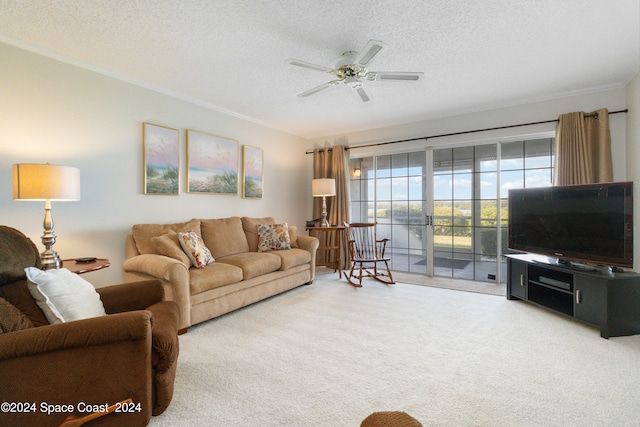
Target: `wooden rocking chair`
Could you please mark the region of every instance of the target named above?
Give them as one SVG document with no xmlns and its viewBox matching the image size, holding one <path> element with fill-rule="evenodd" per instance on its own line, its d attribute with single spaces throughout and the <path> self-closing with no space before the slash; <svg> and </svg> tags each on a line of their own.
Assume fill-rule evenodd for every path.
<svg viewBox="0 0 640 427">
<path fill-rule="evenodd" d="M 351 269 L 347 276 L 349 283 L 357 287 L 362 287 L 362 277 L 370 277 L 386 284 L 395 284 L 388 263 L 391 258 L 385 257 L 386 245 L 389 239 L 384 239 L 378 240 L 376 237 L 376 223 L 344 223 L 349 232 L 349 241 L 348 241 L 351 264 Z M 384 268 L 378 266 L 379 263 L 384 263 Z"/>
</svg>

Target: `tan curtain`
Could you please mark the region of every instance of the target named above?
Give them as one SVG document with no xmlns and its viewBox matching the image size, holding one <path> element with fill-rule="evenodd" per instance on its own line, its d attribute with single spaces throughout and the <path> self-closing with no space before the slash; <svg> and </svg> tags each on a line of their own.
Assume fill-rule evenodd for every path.
<svg viewBox="0 0 640 427">
<path fill-rule="evenodd" d="M 321 178 L 334 178 L 336 181 L 336 196 L 326 198 L 328 217 L 328 222 L 332 225 L 341 225 L 349 220 L 350 199 L 349 194 L 350 185 L 348 171 L 349 160 L 347 147 L 341 145 L 325 149 L 318 149 L 314 150 L 313 175 L 314 179 Z M 321 215 L 322 205 L 322 198 L 314 197 L 313 217 L 318 219 Z M 349 265 L 347 253 L 346 242 L 343 235 L 342 244 L 342 263 L 343 269 Z M 336 245 L 332 238 L 337 234 L 333 233 L 329 233 L 332 241 L 320 241 L 320 246 L 331 246 Z M 326 253 L 322 251 L 317 254 L 319 261 L 326 261 Z M 319 238 L 328 233 L 319 233 Z"/>
<path fill-rule="evenodd" d="M 613 174 L 611 148 L 611 142 L 608 113 L 608 109 L 600 109 L 592 113 L 576 112 L 560 115 L 556 130 L 556 145 L 555 152 L 554 185 L 568 185 L 607 182 L 613 181 Z"/>
</svg>

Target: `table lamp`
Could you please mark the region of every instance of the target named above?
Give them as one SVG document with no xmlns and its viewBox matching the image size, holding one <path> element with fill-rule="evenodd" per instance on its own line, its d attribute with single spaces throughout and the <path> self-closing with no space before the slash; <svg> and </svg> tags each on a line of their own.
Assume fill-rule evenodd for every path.
<svg viewBox="0 0 640 427">
<path fill-rule="evenodd" d="M 313 197 L 322 197 L 322 219 L 320 225 L 322 227 L 329 227 L 329 224 L 327 220 L 326 196 L 336 196 L 335 179 L 331 178 L 323 178 L 321 179 L 313 179 L 312 184 L 312 193 Z"/>
<path fill-rule="evenodd" d="M 51 214 L 51 201 L 75 201 L 80 200 L 80 173 L 79 169 L 72 167 L 43 164 L 13 164 L 13 200 L 20 200 L 45 201 L 44 232 L 41 239 L 45 249 L 41 254 L 43 269 L 59 268 L 62 262 L 58 255 L 53 249 L 56 238 L 53 229 L 54 224 Z"/>
</svg>

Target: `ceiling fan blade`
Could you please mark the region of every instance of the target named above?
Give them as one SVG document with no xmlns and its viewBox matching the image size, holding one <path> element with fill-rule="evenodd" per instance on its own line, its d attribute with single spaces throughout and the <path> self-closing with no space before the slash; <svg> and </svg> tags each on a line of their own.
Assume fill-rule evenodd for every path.
<svg viewBox="0 0 640 427">
<path fill-rule="evenodd" d="M 301 93 L 296 96 L 300 97 L 306 97 L 341 83 L 341 81 L 339 80 L 335 80 L 333 81 L 327 82 Z"/>
<path fill-rule="evenodd" d="M 352 87 L 353 91 L 357 94 L 358 97 L 364 104 L 372 102 L 372 98 L 371 96 L 364 86 L 365 85 L 358 85 L 360 86 Z"/>
<path fill-rule="evenodd" d="M 379 52 L 387 46 L 386 44 L 380 41 L 371 39 L 373 40 L 369 40 L 365 46 L 356 57 L 355 64 L 365 68 L 370 64 Z"/>
<path fill-rule="evenodd" d="M 285 61 L 288 64 L 301 67 L 310 69 L 329 73 L 333 72 L 333 68 L 331 68 L 303 61 L 294 59 L 289 59 Z"/>
<path fill-rule="evenodd" d="M 424 73 L 420 72 L 370 72 L 364 77 L 368 80 L 375 81 L 373 80 L 384 81 L 416 81 L 424 79 Z"/>
</svg>

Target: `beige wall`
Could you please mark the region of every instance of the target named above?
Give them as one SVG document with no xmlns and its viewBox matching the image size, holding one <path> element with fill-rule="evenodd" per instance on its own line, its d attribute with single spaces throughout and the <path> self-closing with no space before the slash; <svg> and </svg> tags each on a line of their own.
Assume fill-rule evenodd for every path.
<svg viewBox="0 0 640 427">
<path fill-rule="evenodd" d="M 82 276 L 99 286 L 121 281 L 125 237 L 133 224 L 183 221 L 194 217 L 213 218 L 235 215 L 268 216 L 303 227 L 312 207 L 305 153 L 311 146 L 306 140 L 183 100 L 8 45 L 0 43 L 0 224 L 12 226 L 24 232 L 43 250 L 41 242 L 44 202 L 13 201 L 11 186 L 11 165 L 15 163 L 50 163 L 78 167 L 81 172 L 81 202 L 53 202 L 53 216 L 58 240 L 54 247 L 64 259 L 85 256 L 109 257 L 113 265 L 109 268 Z M 242 145 L 250 145 L 264 149 L 264 198 L 260 200 L 242 199 L 242 196 L 186 194 L 186 148 L 185 129 L 192 129 L 236 139 Z M 145 121 L 180 129 L 181 141 L 181 183 L 179 196 L 152 196 L 143 194 L 142 125 Z"/>
</svg>

